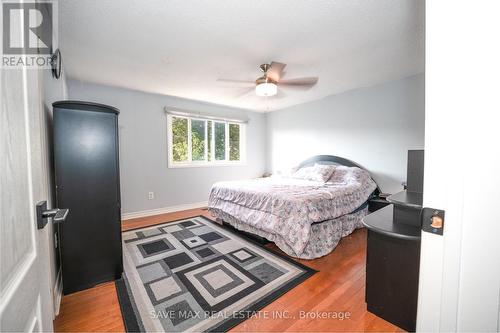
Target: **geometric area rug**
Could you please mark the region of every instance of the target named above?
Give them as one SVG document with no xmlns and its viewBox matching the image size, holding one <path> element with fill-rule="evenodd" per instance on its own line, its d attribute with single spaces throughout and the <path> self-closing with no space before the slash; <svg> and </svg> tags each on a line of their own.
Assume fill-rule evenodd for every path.
<svg viewBox="0 0 500 333">
<path fill-rule="evenodd" d="M 249 239 L 203 217 L 199 216 L 193 218 L 185 219 L 128 231 L 122 233 L 124 268 L 123 278 L 116 282 L 118 296 L 127 332 L 173 332 L 190 331 L 199 332 L 214 331 L 219 332 L 226 331 L 248 318 L 258 315 L 258 311 L 302 282 L 315 273 L 315 271 L 289 258 L 274 252 Z"/>
</svg>

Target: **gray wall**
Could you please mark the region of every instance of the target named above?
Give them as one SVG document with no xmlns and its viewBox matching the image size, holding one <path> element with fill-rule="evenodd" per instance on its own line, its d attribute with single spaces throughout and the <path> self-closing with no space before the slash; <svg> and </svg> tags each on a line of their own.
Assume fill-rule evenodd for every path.
<svg viewBox="0 0 500 333">
<path fill-rule="evenodd" d="M 210 188 L 214 182 L 225 180 L 241 179 L 261 176 L 265 172 L 266 136 L 265 114 L 162 95 L 153 94 L 113 87 L 68 80 L 70 99 L 91 101 L 111 105 L 120 109 L 119 123 L 120 129 L 120 160 L 122 213 L 128 213 L 207 201 Z M 167 164 L 167 126 L 166 117 L 163 110 L 164 106 L 194 111 L 207 114 L 250 119 L 247 128 L 247 165 L 237 166 L 177 168 L 168 169 Z M 156 194 L 154 200 L 147 200 L 150 190 Z"/>
<path fill-rule="evenodd" d="M 424 147 L 424 75 L 417 75 L 377 86 L 354 90 L 308 103 L 265 114 L 189 100 L 72 80 L 68 81 L 70 98 L 97 102 L 112 105 L 119 108 L 121 181 L 122 203 L 122 214 L 207 201 L 210 186 L 216 181 L 248 178 L 261 176 L 264 172 L 289 169 L 308 157 L 318 154 L 329 154 L 343 156 L 359 163 L 369 170 L 384 191 L 393 193 L 401 190 L 401 182 L 406 179 L 406 155 L 408 149 L 419 149 Z M 167 161 L 166 117 L 163 110 L 164 106 L 223 116 L 250 119 L 247 129 L 247 163 L 243 166 L 205 167 L 168 169 Z M 148 200 L 149 191 L 156 193 L 154 200 Z"/>
<path fill-rule="evenodd" d="M 406 158 L 408 149 L 422 149 L 424 145 L 424 76 L 421 74 L 400 80 L 376 86 L 354 90 L 312 102 L 269 113 L 267 120 L 267 170 L 274 171 L 289 168 L 308 157 L 319 154 L 330 154 L 348 158 L 362 165 L 371 172 L 383 191 L 392 193 L 402 190 L 400 183 L 406 179 Z"/>
</svg>

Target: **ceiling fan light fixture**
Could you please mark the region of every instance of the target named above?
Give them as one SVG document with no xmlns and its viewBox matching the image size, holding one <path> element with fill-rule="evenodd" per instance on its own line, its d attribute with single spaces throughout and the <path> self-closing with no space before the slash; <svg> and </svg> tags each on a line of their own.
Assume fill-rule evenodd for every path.
<svg viewBox="0 0 500 333">
<path fill-rule="evenodd" d="M 277 86 L 275 83 L 269 82 L 264 82 L 257 84 L 255 89 L 257 97 L 258 96 L 266 97 L 270 96 L 273 96 L 277 94 Z"/>
</svg>

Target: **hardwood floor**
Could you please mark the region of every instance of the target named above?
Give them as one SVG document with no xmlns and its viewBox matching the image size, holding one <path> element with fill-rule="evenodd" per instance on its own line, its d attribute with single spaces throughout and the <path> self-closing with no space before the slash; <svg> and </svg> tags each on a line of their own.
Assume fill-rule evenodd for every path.
<svg viewBox="0 0 500 333">
<path fill-rule="evenodd" d="M 286 314 L 286 318 L 250 318 L 231 330 L 235 332 L 278 332 L 289 331 L 294 332 L 305 331 L 310 332 L 353 331 L 399 332 L 401 329 L 368 312 L 364 301 L 365 287 L 366 230 L 360 229 L 342 240 L 338 246 L 330 255 L 314 260 L 300 260 L 298 261 L 320 271 L 263 309 L 272 317 Z M 59 314 L 54 322 L 55 332 L 122 332 L 124 328 L 114 283 L 106 283 L 90 289 L 69 295 L 63 297 Z M 185 211 L 129 220 L 122 222 L 122 230 L 128 230 L 144 226 L 200 215 L 212 218 L 208 210 L 194 209 Z M 350 314 L 349 318 L 340 319 L 332 317 L 341 314 Z M 323 319 L 315 318 L 319 314 L 324 314 L 330 318 Z M 269 247 L 277 251 L 281 251 L 272 243 Z"/>
</svg>

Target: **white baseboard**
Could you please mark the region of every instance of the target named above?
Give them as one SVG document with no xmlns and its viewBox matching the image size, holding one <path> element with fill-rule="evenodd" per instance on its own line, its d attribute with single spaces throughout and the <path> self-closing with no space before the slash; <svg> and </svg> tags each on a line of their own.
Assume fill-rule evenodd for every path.
<svg viewBox="0 0 500 333">
<path fill-rule="evenodd" d="M 59 313 L 60 307 L 63 291 L 62 275 L 62 271 L 60 268 L 57 274 L 54 289 L 54 294 L 53 292 L 54 298 L 54 319 Z"/>
<path fill-rule="evenodd" d="M 175 212 L 192 209 L 207 207 L 208 203 L 207 201 L 202 202 L 187 204 L 173 206 L 154 209 L 135 212 L 127 213 L 123 213 L 121 219 L 126 220 L 162 214 Z"/>
</svg>

